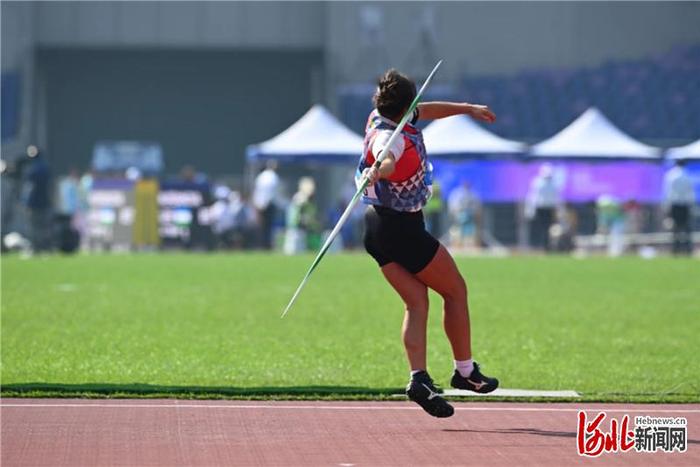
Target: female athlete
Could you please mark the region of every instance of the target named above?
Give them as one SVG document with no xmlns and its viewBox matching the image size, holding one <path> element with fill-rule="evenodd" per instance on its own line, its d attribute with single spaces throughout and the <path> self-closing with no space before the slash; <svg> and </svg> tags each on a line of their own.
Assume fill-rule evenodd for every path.
<svg viewBox="0 0 700 467">
<path fill-rule="evenodd" d="M 366 250 L 377 262 L 385 278 L 401 297 L 405 305 L 402 336 L 411 371 L 411 378 L 406 390 L 407 396 L 431 415 L 437 417 L 450 417 L 455 409 L 440 396 L 427 371 L 426 352 L 426 332 L 429 307 L 428 288 L 437 292 L 444 300 L 444 329 L 452 348 L 455 370 L 450 383 L 453 387 L 483 393 L 491 392 L 498 387 L 498 380 L 482 375 L 477 363 L 472 360 L 470 328 L 466 285 L 452 257 L 443 245 L 426 231 L 422 211 L 431 193 L 432 168 L 429 163 L 421 132 L 415 125 L 417 120 L 442 118 L 462 113 L 489 123 L 495 121 L 495 115 L 486 106 L 463 103 L 429 102 L 419 104 L 412 118 L 391 147 L 386 147 L 390 136 L 416 96 L 415 82 L 392 68 L 381 77 L 373 101 L 375 108 L 368 118 L 363 152 L 356 175 L 358 181 L 363 176 L 369 178 L 369 184 L 363 195 L 363 202 L 369 205 L 365 213 L 366 230 L 364 240 Z M 382 151 L 385 155 L 378 169 L 372 166 Z"/>
</svg>

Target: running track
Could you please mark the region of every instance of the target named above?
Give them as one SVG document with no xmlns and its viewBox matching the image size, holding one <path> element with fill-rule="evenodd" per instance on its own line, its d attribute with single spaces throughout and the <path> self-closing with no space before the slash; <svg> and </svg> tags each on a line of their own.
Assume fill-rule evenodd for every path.
<svg viewBox="0 0 700 467">
<path fill-rule="evenodd" d="M 553 466 L 577 464 L 598 465 L 700 465 L 700 405 L 526 404 L 490 403 L 457 403 L 454 417 L 441 420 L 430 417 L 409 402 L 275 402 L 144 400 L 3 399 L 0 411 L 2 466 L 161 466 L 192 465 L 196 466 L 265 465 L 314 466 L 420 465 Z M 576 453 L 577 410 L 584 407 L 591 418 L 601 410 L 621 420 L 623 414 L 684 417 L 688 419 L 688 450 L 684 453 L 643 454 L 634 452 L 607 454 L 595 459 L 581 458 Z"/>
</svg>

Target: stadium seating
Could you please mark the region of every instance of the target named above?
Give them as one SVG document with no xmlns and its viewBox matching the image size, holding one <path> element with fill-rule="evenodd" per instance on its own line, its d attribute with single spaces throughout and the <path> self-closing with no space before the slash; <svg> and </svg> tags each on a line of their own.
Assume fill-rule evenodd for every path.
<svg viewBox="0 0 700 467">
<path fill-rule="evenodd" d="M 497 113 L 500 119 L 488 128 L 503 137 L 530 142 L 536 142 L 551 136 L 561 130 L 590 106 L 596 106 L 625 132 L 640 140 L 660 144 L 696 140 L 700 134 L 700 46 L 678 47 L 663 55 L 642 60 L 608 62 L 596 67 L 568 70 L 526 70 L 510 76 L 493 76 L 463 77 L 457 87 L 444 86 L 431 91 L 426 99 L 461 99 L 489 104 Z M 341 121 L 357 132 L 361 134 L 371 105 L 370 98 L 375 87 L 371 84 L 342 85 L 337 90 Z"/>
<path fill-rule="evenodd" d="M 678 47 L 665 55 L 645 60 L 608 62 L 597 67 L 574 70 L 549 70 L 523 71 L 514 76 L 464 77 L 461 83 L 462 91 L 474 102 L 484 102 L 505 116 L 490 128 L 501 136 L 533 142 L 551 136 L 567 125 L 590 106 L 596 106 L 625 132 L 640 140 L 652 141 L 694 140 L 700 135 L 700 47 Z"/>
</svg>

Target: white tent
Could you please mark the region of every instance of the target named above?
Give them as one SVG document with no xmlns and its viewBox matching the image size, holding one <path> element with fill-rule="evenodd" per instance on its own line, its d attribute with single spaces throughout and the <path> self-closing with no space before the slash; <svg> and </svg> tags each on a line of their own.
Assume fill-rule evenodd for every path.
<svg viewBox="0 0 700 467">
<path fill-rule="evenodd" d="M 660 149 L 638 142 L 620 130 L 612 123 L 596 108 L 589 108 L 571 124 L 550 138 L 531 147 L 530 155 L 539 158 L 582 158 L 602 160 L 633 159 L 660 160 Z"/>
<path fill-rule="evenodd" d="M 363 139 L 346 127 L 339 121 L 324 107 L 320 105 L 314 105 L 309 111 L 290 127 L 276 136 L 262 143 L 247 146 L 247 160 L 252 161 L 258 161 L 272 159 L 286 162 L 353 163 L 358 160 L 362 152 L 363 144 Z"/>
<path fill-rule="evenodd" d="M 522 143 L 505 139 L 482 128 L 470 118 L 463 115 L 458 115 L 433 121 L 423 131 L 424 140 L 429 156 L 433 158 L 454 158 L 474 156 L 491 156 L 521 154 L 526 146 Z"/>
<path fill-rule="evenodd" d="M 672 160 L 683 159 L 691 159 L 700 160 L 700 139 L 694 142 L 684 146 L 671 148 L 666 152 L 667 157 Z"/>
</svg>

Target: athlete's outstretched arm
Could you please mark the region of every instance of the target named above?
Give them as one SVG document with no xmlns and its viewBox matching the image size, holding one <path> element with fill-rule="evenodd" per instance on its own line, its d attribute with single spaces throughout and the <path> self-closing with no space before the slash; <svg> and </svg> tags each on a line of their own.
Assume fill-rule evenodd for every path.
<svg viewBox="0 0 700 467">
<path fill-rule="evenodd" d="M 418 104 L 418 118 L 421 120 L 430 120 L 443 118 L 455 115 L 463 114 L 468 115 L 477 120 L 481 120 L 492 124 L 496 118 L 495 114 L 486 106 L 466 103 L 440 102 L 425 102 Z"/>
</svg>

